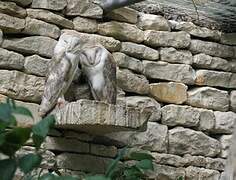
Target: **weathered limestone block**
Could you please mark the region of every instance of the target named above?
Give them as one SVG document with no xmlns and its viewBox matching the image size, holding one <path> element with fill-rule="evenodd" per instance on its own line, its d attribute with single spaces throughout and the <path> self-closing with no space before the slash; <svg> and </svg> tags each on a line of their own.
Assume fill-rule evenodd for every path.
<svg viewBox="0 0 236 180">
<path fill-rule="evenodd" d="M 114 37 L 115 38 L 122 41 L 129 41 L 137 43 L 139 43 L 143 42 L 144 38 L 144 32 L 137 28 L 137 26 L 126 23 L 123 23 L 113 21 L 104 23 L 98 25 L 98 33 L 102 35 Z"/>
<path fill-rule="evenodd" d="M 215 116 L 212 110 L 202 109 L 203 108 L 198 108 L 198 109 L 200 112 L 200 120 L 198 130 L 202 131 L 206 131 L 210 132 L 214 129 L 215 125 Z"/>
<path fill-rule="evenodd" d="M 186 165 L 187 161 L 186 159 L 180 156 L 170 154 L 158 153 L 151 153 L 151 154 L 154 158 L 154 162 L 158 164 L 168 165 L 178 167 L 182 167 Z"/>
<path fill-rule="evenodd" d="M 148 14 L 141 13 L 139 14 L 138 23 L 138 27 L 143 30 L 147 30 L 164 31 L 170 31 L 170 27 L 167 19 L 166 19 L 162 16 L 158 15 Z"/>
<path fill-rule="evenodd" d="M 143 71 L 143 65 L 141 61 L 137 59 L 130 57 L 122 53 L 118 52 L 114 53 L 113 52 L 113 56 L 118 66 L 120 67 L 129 69 L 139 73 L 142 73 Z"/>
<path fill-rule="evenodd" d="M 16 3 L 12 2 L 6 2 L 0 1 L 0 12 L 2 12 L 2 13 L 17 17 L 22 18 L 26 17 L 27 13 L 26 15 L 26 11 L 25 9 L 21 7 L 16 5 Z"/>
<path fill-rule="evenodd" d="M 148 94 L 149 90 L 149 83 L 145 76 L 137 74 L 132 73 L 130 70 L 126 69 L 119 69 L 117 73 L 117 85 L 122 89 L 125 91 L 129 92 L 133 92 L 139 94 Z"/>
<path fill-rule="evenodd" d="M 93 3 L 89 0 L 67 0 L 66 15 L 73 16 L 80 16 L 94 18 L 101 18 L 103 14 L 103 12 L 102 8 L 98 5 Z"/>
<path fill-rule="evenodd" d="M 109 164 L 111 163 L 112 159 L 108 158 L 101 157 L 83 154 L 64 153 L 62 153 L 56 157 L 57 161 L 57 164 L 59 168 L 74 170 L 84 171 L 87 172 L 104 174 Z"/>
<path fill-rule="evenodd" d="M 98 28 L 98 22 L 96 20 L 92 19 L 85 18 L 77 16 L 77 17 L 73 19 L 74 29 L 80 32 L 94 33 L 97 32 Z"/>
<path fill-rule="evenodd" d="M 22 70 L 24 67 L 24 60 L 25 62 L 24 56 L 15 52 L 6 50 L 7 49 L 0 48 L 0 67 L 6 69 L 13 69 Z"/>
<path fill-rule="evenodd" d="M 191 40 L 190 49 L 193 53 L 203 53 L 208 55 L 220 57 L 225 58 L 233 58 L 234 56 L 234 48 L 231 46 L 224 45 L 212 42 L 208 42 L 199 40 Z"/>
<path fill-rule="evenodd" d="M 231 67 L 231 72 L 232 72 L 236 73 L 236 61 L 234 60 L 228 62 L 230 67 Z"/>
<path fill-rule="evenodd" d="M 66 30 L 62 32 L 66 33 L 70 33 L 76 36 L 77 36 L 85 41 L 89 41 L 88 42 L 96 44 L 99 43 L 105 47 L 107 49 L 112 52 L 117 51 L 119 51 L 121 45 L 120 41 L 113 39 L 115 38 L 110 37 L 102 36 L 94 34 L 79 33 L 79 32 L 71 30 Z"/>
<path fill-rule="evenodd" d="M 39 76 L 46 76 L 47 71 L 48 67 L 48 62 L 49 64 L 50 59 L 46 59 L 41 57 L 37 55 L 31 55 L 33 56 L 29 56 L 25 58 L 24 69 L 26 73 L 33 74 Z"/>
<path fill-rule="evenodd" d="M 210 137 L 199 131 L 195 131 L 187 128 L 180 127 L 176 127 L 176 128 L 169 130 L 169 148 L 168 146 L 169 153 L 179 155 L 189 154 L 194 155 L 200 155 L 204 156 L 213 157 L 219 154 L 220 152 L 220 144 L 217 140 Z"/>
<path fill-rule="evenodd" d="M 229 152 L 229 148 L 231 144 L 232 136 L 233 135 L 222 135 L 219 139 L 219 141 L 221 145 L 221 150 L 220 157 L 224 158 L 228 157 Z"/>
<path fill-rule="evenodd" d="M 147 121 L 150 115 L 150 112 L 141 111 L 140 109 L 116 105 L 109 104 L 102 102 L 98 101 L 86 100 L 84 99 L 69 103 L 64 107 L 60 109 L 56 109 L 52 112 L 55 116 L 58 128 L 64 128 L 69 129 L 80 130 L 84 132 L 88 132 L 94 134 L 101 134 L 118 131 L 136 129 L 143 127 Z"/>
<path fill-rule="evenodd" d="M 0 93 L 16 99 L 27 101 L 36 102 L 40 102 L 43 91 L 45 80 L 44 78 L 31 75 L 27 75 L 21 72 L 17 71 L 0 70 L 0 83 L 1 81 L 0 88 Z"/>
<path fill-rule="evenodd" d="M 49 23 L 55 24 L 61 27 L 72 29 L 73 27 L 73 22 L 61 16 L 51 12 L 47 10 L 39 9 L 27 9 L 27 15 L 32 18 L 42 20 Z"/>
<path fill-rule="evenodd" d="M 211 39 L 217 41 L 219 41 L 221 37 L 221 33 L 219 31 L 215 30 L 211 30 L 205 27 L 201 27 L 197 26 L 191 22 L 181 22 L 177 24 L 175 28 L 176 30 L 180 30 L 185 31 L 192 35 L 197 37 Z"/>
<path fill-rule="evenodd" d="M 24 7 L 32 3 L 32 0 L 3 0 L 6 1 L 10 1 L 14 2 L 19 5 Z"/>
<path fill-rule="evenodd" d="M 48 37 L 38 36 L 30 36 L 32 37 L 18 38 L 14 38 L 4 39 L 3 44 L 2 42 L 2 47 L 10 50 L 14 50 L 20 52 L 28 54 L 39 54 L 39 55 L 51 58 L 53 55 L 53 51 L 57 41 Z M 44 46 L 47 45 L 46 47 Z"/>
<path fill-rule="evenodd" d="M 188 33 L 182 31 L 180 32 L 164 32 L 160 31 L 146 30 L 144 34 L 144 43 L 151 46 L 156 47 L 164 46 L 165 47 L 171 46 L 177 48 L 187 48 L 190 44 L 191 41 L 190 36 Z"/>
<path fill-rule="evenodd" d="M 231 91 L 230 96 L 230 109 L 235 112 L 236 112 L 236 91 Z"/>
<path fill-rule="evenodd" d="M 199 88 L 195 88 L 191 90 L 188 91 L 188 98 L 186 103 L 189 105 L 203 108 L 216 110 L 221 111 L 228 111 L 229 107 L 229 96 L 227 92 L 228 91 L 219 90 L 214 88 L 208 87 L 203 87 Z"/>
<path fill-rule="evenodd" d="M 232 73 L 227 72 L 223 72 L 208 70 L 197 70 L 196 73 L 196 79 L 195 81 L 197 85 L 203 85 L 220 87 L 231 88 L 231 81 Z"/>
<path fill-rule="evenodd" d="M 216 170 L 223 171 L 226 163 L 226 160 L 225 159 L 217 158 L 206 158 L 207 165 L 206 166 L 207 169 L 212 169 Z"/>
<path fill-rule="evenodd" d="M 93 141 L 95 136 L 93 135 L 82 132 L 74 131 L 67 130 L 63 130 L 63 134 L 65 138 L 73 139 L 77 139 L 77 140 L 85 142 L 91 142 Z"/>
<path fill-rule="evenodd" d="M 235 46 L 236 44 L 236 38 L 235 37 L 236 33 L 222 33 L 221 39 L 221 43 L 224 44 L 231 45 Z"/>
<path fill-rule="evenodd" d="M 159 58 L 159 52 L 156 50 L 146 46 L 145 45 L 137 44 L 130 42 L 122 42 L 121 45 L 121 49 L 120 51 L 126 54 L 140 59 L 153 60 L 158 60 Z"/>
<path fill-rule="evenodd" d="M 114 146 L 107 146 L 96 144 L 90 144 L 90 152 L 91 154 L 100 156 L 105 157 L 112 157 L 114 158 L 117 154 L 118 151 L 116 147 Z"/>
<path fill-rule="evenodd" d="M 63 10 L 67 5 L 67 0 L 55 0 L 57 1 L 53 0 L 33 0 L 31 7 L 33 8 L 44 9 L 54 10 L 56 11 Z"/>
<path fill-rule="evenodd" d="M 186 169 L 186 179 L 189 180 L 219 180 L 220 176 L 220 173 L 219 172 L 215 170 L 211 170 L 202 168 L 199 168 L 191 166 L 187 168 Z"/>
<path fill-rule="evenodd" d="M 232 73 L 229 84 L 229 88 L 231 88 L 236 89 L 236 73 Z"/>
<path fill-rule="evenodd" d="M 230 71 L 231 69 L 230 61 L 229 63 L 227 60 L 217 57 L 212 57 L 208 55 L 201 53 L 196 55 L 193 58 L 193 65 L 198 68 L 213 69 L 226 71 Z"/>
<path fill-rule="evenodd" d="M 172 48 L 161 48 L 160 51 L 160 60 L 162 61 L 166 61 L 172 63 L 177 63 L 188 64 L 192 64 L 193 58 L 192 53 L 190 51 L 184 50 L 175 50 L 177 49 L 170 47 Z"/>
<path fill-rule="evenodd" d="M 3 32 L 10 33 L 15 33 L 20 32 L 23 28 L 24 30 L 25 25 L 25 21 L 26 20 L 22 19 L 16 17 L 10 16 L 9 15 L 0 13 L 0 28 L 1 28 Z"/>
<path fill-rule="evenodd" d="M 215 111 L 214 113 L 216 121 L 216 124 L 213 132 L 216 133 L 225 134 L 229 134 L 233 133 L 234 125 L 236 122 L 236 114 L 232 112 L 225 112 Z"/>
<path fill-rule="evenodd" d="M 3 41 L 3 33 L 1 29 L 0 30 L 0 47 Z"/>
<path fill-rule="evenodd" d="M 187 91 L 188 87 L 184 84 L 180 83 L 170 82 L 168 83 L 158 83 L 150 84 L 150 92 L 151 96 L 155 98 L 157 101 L 169 103 L 180 104 L 184 103 L 187 99 Z"/>
<path fill-rule="evenodd" d="M 181 64 L 172 64 L 165 62 L 161 61 L 155 62 L 147 61 L 143 61 L 144 67 L 144 74 L 149 78 L 165 80 L 180 82 L 182 82 L 186 84 L 194 84 L 195 78 L 195 72 L 193 68 L 189 65 Z"/>
<path fill-rule="evenodd" d="M 145 110 L 143 111 L 146 111 L 151 112 L 151 116 L 150 116 L 148 121 L 159 121 L 161 118 L 161 107 L 159 103 L 155 100 L 152 98 L 144 96 L 130 96 L 122 98 L 119 99 L 124 100 L 126 105 L 130 107 L 135 107 L 140 108 Z"/>
<path fill-rule="evenodd" d="M 119 21 L 124 22 L 135 24 L 137 23 L 138 19 L 138 12 L 135 10 L 130 8 L 124 7 L 122 8 L 121 8 L 113 10 L 106 15 L 106 17 L 110 18 L 111 19 Z"/>
<path fill-rule="evenodd" d="M 47 36 L 56 39 L 60 36 L 60 30 L 56 25 L 50 24 L 40 20 L 34 19 L 27 17 L 26 20 L 26 22 L 24 30 L 22 32 L 26 34 L 32 35 L 36 35 Z"/>
</svg>

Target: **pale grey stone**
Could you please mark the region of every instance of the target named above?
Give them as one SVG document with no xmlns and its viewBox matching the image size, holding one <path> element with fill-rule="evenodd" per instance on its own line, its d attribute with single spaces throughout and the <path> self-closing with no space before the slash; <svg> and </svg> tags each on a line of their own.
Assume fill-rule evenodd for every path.
<svg viewBox="0 0 236 180">
<path fill-rule="evenodd" d="M 24 60 L 25 62 L 24 56 L 15 52 L 6 50 L 7 49 L 0 48 L 0 67 L 6 69 L 13 69 L 22 70 L 24 67 Z"/>
<path fill-rule="evenodd" d="M 145 76 L 137 74 L 132 73 L 130 70 L 126 69 L 119 69 L 117 73 L 117 85 L 122 89 L 125 91 L 129 92 L 133 92 L 139 94 L 148 94 L 149 90 L 149 83 Z"/>
<path fill-rule="evenodd" d="M 165 62 L 161 61 L 155 62 L 147 61 L 143 61 L 144 67 L 144 73 L 148 78 L 173 81 L 180 82 L 182 82 L 186 84 L 194 84 L 195 78 L 195 72 L 193 68 L 189 65 L 181 64 L 172 64 Z"/>
<path fill-rule="evenodd" d="M 121 8 L 113 10 L 106 15 L 106 17 L 110 18 L 111 19 L 119 21 L 124 22 L 135 24 L 137 23 L 138 19 L 138 11 L 135 10 L 130 8 L 124 7 L 122 8 Z"/>
<path fill-rule="evenodd" d="M 189 154 L 194 155 L 199 155 L 213 157 L 219 154 L 220 152 L 220 144 L 217 140 L 210 137 L 199 131 L 195 131 L 187 128 L 180 127 L 176 127 L 176 128 L 169 130 L 169 148 L 168 146 L 169 153 L 179 155 Z"/>
<path fill-rule="evenodd" d="M 182 167 L 186 165 L 187 161 L 185 158 L 184 156 L 184 158 L 180 156 L 170 154 L 158 153 L 153 152 L 150 154 L 154 157 L 154 161 L 156 164 L 160 164 L 173 166 L 178 167 Z"/>
<path fill-rule="evenodd" d="M 2 12 L 2 13 L 17 17 L 21 18 L 25 18 L 27 14 L 26 15 L 26 11 L 25 9 L 21 7 L 16 5 L 16 3 L 12 2 L 6 2 L 0 1 L 0 12 Z"/>
<path fill-rule="evenodd" d="M 212 57 L 208 55 L 202 53 L 195 55 L 193 58 L 193 65 L 198 68 L 211 69 L 221 70 L 226 71 L 230 71 L 232 67 L 232 65 L 230 65 L 230 62 L 224 59 L 217 57 Z"/>
<path fill-rule="evenodd" d="M 0 89 L 0 93 L 8 96 L 12 98 L 27 101 L 36 102 L 40 102 L 44 87 L 45 79 L 41 77 L 37 77 L 32 75 L 27 75 L 21 72 L 17 71 L 0 70 L 0 82 L 1 80 Z"/>
<path fill-rule="evenodd" d="M 234 48 L 231 46 L 224 45 L 217 43 L 213 42 L 209 42 L 198 40 L 191 40 L 190 49 L 193 53 L 203 53 L 208 55 L 220 57 L 225 58 L 233 58 L 234 56 Z"/>
<path fill-rule="evenodd" d="M 236 89 L 236 73 L 232 73 L 229 84 L 229 88 Z"/>
<path fill-rule="evenodd" d="M 1 28 L 3 32 L 12 33 L 17 33 L 24 29 L 25 25 L 25 20 L 20 18 L 15 17 L 0 13 L 0 30 Z"/>
<path fill-rule="evenodd" d="M 116 62 L 119 67 L 126 68 L 136 72 L 141 73 L 143 72 L 143 65 L 141 61 L 137 59 L 130 57 L 122 53 L 118 52 L 112 54 Z"/>
<path fill-rule="evenodd" d="M 214 113 L 216 121 L 216 124 L 213 132 L 216 133 L 225 134 L 229 134 L 233 133 L 234 125 L 236 122 L 236 114 L 232 112 L 225 112 L 215 111 Z"/>
<path fill-rule="evenodd" d="M 0 48 L 1 46 L 1 45 L 3 41 L 3 33 L 1 29 L 0 30 Z"/>
<path fill-rule="evenodd" d="M 33 0 L 31 7 L 33 8 L 44 9 L 54 10 L 56 11 L 63 10 L 67 5 L 67 0 L 55 0 L 57 1 L 53 0 Z"/>
<path fill-rule="evenodd" d="M 26 19 L 24 31 L 23 29 L 22 33 L 23 33 L 31 35 L 36 35 L 47 36 L 56 39 L 60 36 L 60 30 L 56 25 L 50 24 L 40 20 L 34 19 L 27 17 Z"/>
<path fill-rule="evenodd" d="M 188 91 L 188 98 L 186 103 L 189 105 L 196 107 L 200 107 L 203 108 L 216 110 L 221 111 L 228 111 L 229 107 L 229 96 L 227 92 L 228 91 L 219 90 L 214 88 L 208 87 L 203 87 L 199 88 L 195 88 L 191 90 Z"/>
<path fill-rule="evenodd" d="M 137 26 L 126 23 L 122 23 L 113 21 L 109 22 L 107 22 L 99 24 L 98 27 L 98 33 L 102 35 L 114 37 L 115 38 L 122 41 L 129 41 L 137 43 L 139 43 L 143 42 L 144 38 L 144 32 L 137 28 Z"/>
<path fill-rule="evenodd" d="M 219 172 L 215 170 L 211 170 L 202 168 L 199 168 L 191 166 L 185 169 L 186 171 L 186 179 L 197 180 L 219 180 L 220 176 L 220 173 Z"/>
<path fill-rule="evenodd" d="M 32 36 L 30 37 L 18 38 L 14 38 L 4 39 L 3 44 L 2 42 L 2 47 L 7 49 L 28 54 L 39 54 L 39 55 L 51 58 L 53 55 L 53 51 L 57 41 L 48 37 L 38 36 Z M 48 46 L 45 46 L 46 45 Z"/>
<path fill-rule="evenodd" d="M 105 157 L 110 157 L 114 158 L 117 154 L 118 151 L 116 147 L 114 146 L 106 146 L 98 144 L 90 144 L 90 153 L 94 155 Z"/>
<path fill-rule="evenodd" d="M 226 161 L 225 159 L 217 158 L 206 158 L 206 164 L 207 162 L 206 168 L 208 169 L 212 169 L 216 170 L 223 171 L 225 167 Z"/>
<path fill-rule="evenodd" d="M 97 32 L 98 28 L 98 22 L 96 20 L 92 19 L 85 18 L 77 16 L 77 17 L 73 19 L 74 29 L 80 32 L 94 33 Z"/>
<path fill-rule="evenodd" d="M 232 72 L 236 73 L 236 61 L 232 61 L 234 60 L 228 62 L 231 69 L 231 73 Z"/>
<path fill-rule="evenodd" d="M 224 44 L 231 45 L 235 46 L 236 44 L 236 40 L 235 36 L 236 38 L 236 33 L 222 33 L 221 38 L 221 43 Z"/>
<path fill-rule="evenodd" d="M 32 0 L 3 0 L 6 1 L 10 1 L 14 2 L 19 5 L 24 7 L 27 6 L 32 3 Z"/>
<path fill-rule="evenodd" d="M 236 91 L 234 90 L 235 91 L 231 91 L 230 94 L 230 109 L 235 112 L 236 112 Z"/>
<path fill-rule="evenodd" d="M 67 0 L 66 15 L 73 16 L 80 16 L 94 18 L 101 18 L 103 14 L 103 12 L 102 8 L 98 5 L 93 3 L 89 0 Z"/>
<path fill-rule="evenodd" d="M 54 13 L 47 10 L 39 9 L 27 9 L 27 15 L 32 18 L 42 20 L 49 23 L 55 24 L 61 27 L 72 29 L 73 27 L 73 22 L 65 18 L 60 15 Z"/>
<path fill-rule="evenodd" d="M 160 51 L 160 60 L 162 61 L 166 61 L 172 63 L 177 63 L 188 64 L 192 64 L 193 60 L 193 57 L 191 52 L 186 50 L 175 50 L 177 49 L 170 47 L 172 48 L 161 48 Z"/>
<path fill-rule="evenodd" d="M 33 56 L 29 56 L 25 58 L 24 69 L 26 73 L 33 74 L 39 76 L 46 76 L 46 74 L 47 72 L 50 59 L 46 59 L 41 57 L 37 55 L 31 55 Z"/>
<path fill-rule="evenodd" d="M 159 52 L 156 50 L 141 44 L 138 44 L 130 42 L 122 42 L 120 51 L 128 55 L 135 57 L 139 59 L 154 60 L 158 60 L 159 58 Z"/>
<path fill-rule="evenodd" d="M 198 130 L 202 131 L 206 131 L 210 132 L 214 129 L 215 125 L 215 116 L 212 110 L 202 109 L 197 109 L 200 110 L 200 120 Z"/>
<path fill-rule="evenodd" d="M 166 19 L 162 16 L 158 15 L 148 14 L 140 13 L 139 16 L 138 20 L 138 24 L 137 24 L 140 29 L 144 30 L 148 30 L 163 31 L 170 31 L 170 27 L 167 19 Z"/>
<path fill-rule="evenodd" d="M 117 51 L 121 50 L 120 49 L 121 44 L 120 41 L 113 39 L 115 38 L 110 37 L 102 36 L 94 34 L 80 33 L 76 31 L 70 30 L 66 30 L 62 32 L 66 33 L 70 33 L 82 39 L 87 42 L 96 44 L 99 43 L 105 47 L 107 49 L 112 52 Z"/>
<path fill-rule="evenodd" d="M 188 154 L 186 154 L 182 157 L 187 161 L 186 166 L 191 166 L 202 167 L 206 167 L 207 165 L 207 157 L 201 156 L 195 156 Z"/>
<path fill-rule="evenodd" d="M 219 141 L 221 145 L 221 152 L 220 157 L 225 158 L 227 158 L 229 153 L 229 149 L 231 144 L 232 138 L 234 136 L 230 135 L 222 135 L 221 137 L 220 135 Z"/>
<path fill-rule="evenodd" d="M 180 83 L 171 82 L 167 83 L 156 83 L 150 84 L 150 95 L 158 101 L 163 102 L 169 103 L 180 104 L 184 103 L 187 99 L 187 91 L 188 87 L 184 84 Z"/>
<path fill-rule="evenodd" d="M 171 46 L 177 48 L 187 48 L 190 44 L 191 41 L 190 36 L 188 33 L 182 31 L 180 32 L 166 32 L 160 31 L 147 30 L 144 34 L 144 43 L 151 46 L 156 47 L 161 47 L 159 46 L 167 47 Z"/>
</svg>

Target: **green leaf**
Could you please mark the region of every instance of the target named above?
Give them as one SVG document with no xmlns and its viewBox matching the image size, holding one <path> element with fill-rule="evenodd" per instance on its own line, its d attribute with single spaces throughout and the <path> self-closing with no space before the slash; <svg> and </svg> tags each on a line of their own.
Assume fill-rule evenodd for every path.
<svg viewBox="0 0 236 180">
<path fill-rule="evenodd" d="M 90 176 L 83 178 L 86 180 L 111 180 L 111 178 L 108 178 L 104 176 L 94 175 L 96 176 Z"/>
<path fill-rule="evenodd" d="M 11 106 L 8 104 L 4 103 L 0 103 L 0 121 L 7 122 L 9 122 L 11 118 L 11 112 L 12 114 L 11 110 Z"/>
<path fill-rule="evenodd" d="M 138 168 L 134 166 L 131 167 L 126 169 L 125 168 L 124 174 L 126 178 L 124 179 L 131 180 L 140 179 L 142 178 L 139 178 L 143 176 L 143 172 Z"/>
<path fill-rule="evenodd" d="M 26 174 L 33 170 L 33 169 L 38 167 L 40 164 L 42 160 L 42 157 L 40 155 L 36 154 L 35 154 L 29 153 L 31 154 L 28 154 L 24 156 L 19 159 L 19 166 L 22 171 Z"/>
<path fill-rule="evenodd" d="M 0 147 L 5 141 L 6 137 L 5 133 L 1 133 L 0 136 Z"/>
<path fill-rule="evenodd" d="M 141 152 L 131 152 L 129 156 L 130 158 L 130 159 L 134 160 L 138 160 L 151 159 L 149 160 L 154 159 L 153 156 L 147 153 Z"/>
<path fill-rule="evenodd" d="M 38 179 L 41 180 L 55 180 L 54 177 L 55 179 L 55 175 L 51 174 L 52 173 L 49 173 L 45 174 Z"/>
<path fill-rule="evenodd" d="M 135 166 L 141 169 L 146 170 L 154 170 L 154 169 L 153 165 L 152 160 L 148 159 L 143 159 L 145 160 L 140 160 L 142 161 L 137 162 Z"/>
<path fill-rule="evenodd" d="M 54 180 L 78 180 L 78 178 L 70 176 L 56 176 Z"/>
<path fill-rule="evenodd" d="M 0 163 L 0 171 L 1 179 L 4 180 L 12 180 L 13 178 L 17 167 L 16 162 L 14 159 L 7 159 L 5 160 L 1 160 Z"/>
<path fill-rule="evenodd" d="M 184 180 L 184 178 L 185 177 L 181 176 L 176 179 L 178 180 Z"/>
<path fill-rule="evenodd" d="M 31 112 L 26 108 L 21 106 L 15 106 L 15 109 L 14 107 L 12 111 L 14 114 L 18 114 L 27 116 L 32 118 L 33 120 L 33 116 Z"/>
</svg>

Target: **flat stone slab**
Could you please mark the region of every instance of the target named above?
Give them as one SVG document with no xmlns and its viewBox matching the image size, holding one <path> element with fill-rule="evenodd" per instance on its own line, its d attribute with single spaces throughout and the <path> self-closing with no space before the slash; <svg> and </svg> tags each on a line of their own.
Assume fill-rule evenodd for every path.
<svg viewBox="0 0 236 180">
<path fill-rule="evenodd" d="M 55 115 L 57 124 L 56 126 L 57 128 L 70 129 L 82 131 L 87 132 L 91 134 L 103 134 L 113 132 L 128 130 L 135 130 L 140 129 L 145 130 L 145 125 L 148 120 L 150 113 L 137 108 L 117 105 L 108 104 L 103 102 L 83 99 L 78 101 L 69 103 L 64 107 L 60 109 L 56 109 L 51 113 Z"/>
</svg>

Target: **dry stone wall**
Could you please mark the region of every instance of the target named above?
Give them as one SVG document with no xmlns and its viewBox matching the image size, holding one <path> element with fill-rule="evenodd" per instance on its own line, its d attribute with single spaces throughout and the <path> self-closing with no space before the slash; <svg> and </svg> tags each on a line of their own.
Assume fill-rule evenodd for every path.
<svg viewBox="0 0 236 180">
<path fill-rule="evenodd" d="M 57 168 L 62 174 L 100 173 L 104 172 L 108 163 L 116 156 L 118 149 L 126 145 L 132 148 L 146 150 L 155 157 L 155 169 L 149 178 L 158 179 L 164 176 L 172 180 L 182 177 L 188 180 L 219 180 L 227 157 L 233 126 L 236 120 L 236 46 L 232 46 L 230 42 L 225 40 L 221 32 L 197 26 L 189 22 L 181 22 L 169 21 L 159 15 L 141 13 L 133 9 L 127 8 L 118 9 L 104 15 L 100 6 L 87 0 L 9 0 L 0 1 L 0 87 L 1 101 L 6 96 L 16 99 L 18 103 L 32 109 L 36 120 L 38 118 L 37 109 L 42 95 L 48 63 L 53 55 L 53 49 L 60 35 L 64 32 L 70 32 L 87 41 L 100 43 L 112 53 L 119 67 L 117 78 L 119 88 L 118 99 L 118 104 L 143 108 L 152 112 L 145 132 L 123 132 L 107 134 L 103 136 L 96 136 L 78 132 L 63 130 L 53 130 L 44 144 L 46 158 L 42 166 L 45 170 Z M 69 90 L 81 98 L 89 98 L 88 86 L 82 85 L 74 91 L 75 83 Z M 21 154 L 32 150 L 30 141 Z"/>
</svg>

